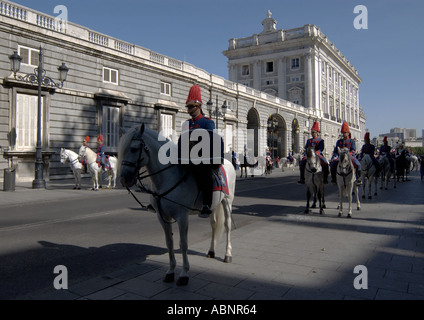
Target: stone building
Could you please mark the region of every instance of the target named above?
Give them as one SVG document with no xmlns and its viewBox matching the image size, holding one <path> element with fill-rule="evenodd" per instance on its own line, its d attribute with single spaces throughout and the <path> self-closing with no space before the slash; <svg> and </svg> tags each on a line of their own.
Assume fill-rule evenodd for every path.
<svg viewBox="0 0 424 320">
<path fill-rule="evenodd" d="M 69 22 L 7 1 L 0 0 L 0 182 L 2 185 L 4 168 L 16 167 L 16 182 L 34 180 L 35 147 L 37 132 L 38 84 L 22 81 L 21 77 L 34 72 L 38 65 L 40 50 L 43 54 L 43 66 L 48 77 L 57 79 L 57 69 L 63 62 L 70 69 L 62 88 L 54 88 L 43 82 L 41 88 L 41 141 L 45 180 L 71 178 L 70 166 L 60 163 L 60 148 L 64 147 L 77 152 L 85 136 L 90 136 L 90 147 L 95 148 L 96 137 L 101 134 L 105 137 L 106 153 L 116 154 L 119 141 L 119 129 L 139 125 L 143 122 L 150 128 L 161 132 L 170 139 L 176 140 L 181 130 L 181 125 L 188 117 L 184 106 L 189 89 L 194 84 L 200 85 L 205 109 L 208 101 L 213 102 L 212 109 L 225 103 L 228 107 L 226 113 L 211 114 L 224 138 L 226 152 L 233 150 L 240 154 L 246 151 L 257 157 L 262 157 L 267 147 L 273 146 L 273 156 L 285 157 L 290 149 L 300 150 L 309 134 L 312 121 L 319 120 L 326 140 L 327 152 L 331 154 L 332 148 L 339 134 L 342 119 L 349 121 L 355 138 L 359 139 L 364 123 L 358 123 L 357 108 L 349 107 L 349 113 L 326 109 L 315 103 L 316 95 L 310 99 L 307 93 L 302 100 L 293 101 L 263 88 L 224 79 L 192 65 Z M 15 75 L 11 70 L 9 57 L 16 51 L 22 59 L 20 71 Z M 347 61 L 338 53 L 332 53 L 343 66 L 344 73 L 353 72 Z M 294 33 L 316 32 L 318 37 L 324 37 L 315 26 L 305 26 Z M 325 37 L 320 39 L 327 49 L 336 50 Z M 269 122 L 270 115 L 277 120 L 272 131 Z M 305 88 L 305 83 L 298 82 L 298 88 Z M 318 59 L 314 54 L 314 48 L 311 52 L 311 58 Z M 302 92 L 310 92 L 310 88 L 306 87 Z M 303 56 L 299 61 L 303 69 Z M 230 75 L 233 69 L 230 58 Z"/>
<path fill-rule="evenodd" d="M 327 145 L 333 145 L 338 137 L 339 125 L 342 121 L 347 121 L 353 132 L 353 137 L 359 140 L 365 131 L 365 117 L 361 111 L 359 100 L 359 85 L 362 81 L 354 67 L 316 26 L 310 25 L 288 30 L 276 29 L 276 20 L 271 17 L 272 12 L 268 11 L 267 17 L 262 21 L 263 29 L 261 33 L 244 38 L 230 39 L 228 49 L 223 53 L 228 57 L 229 75 L 229 80 L 239 83 L 268 94 L 303 106 L 317 116 L 322 124 Z M 300 130 L 301 136 L 300 143 L 301 147 L 307 137 L 301 125 Z M 282 126 L 295 127 L 293 123 L 287 123 L 287 119 L 280 119 Z M 297 141 L 294 133 L 292 141 Z"/>
</svg>

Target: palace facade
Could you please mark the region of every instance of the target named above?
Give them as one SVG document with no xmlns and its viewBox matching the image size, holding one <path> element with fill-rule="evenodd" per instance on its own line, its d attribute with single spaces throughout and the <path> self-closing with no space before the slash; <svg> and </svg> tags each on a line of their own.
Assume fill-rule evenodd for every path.
<svg viewBox="0 0 424 320">
<path fill-rule="evenodd" d="M 58 66 L 64 63 L 70 70 L 62 88 L 53 88 L 44 82 L 41 88 L 41 137 L 45 180 L 71 178 L 70 167 L 60 162 L 60 147 L 78 151 L 85 136 L 90 136 L 90 146 L 95 149 L 98 134 L 105 136 L 106 153 L 117 154 L 120 128 L 128 128 L 144 123 L 150 128 L 175 141 L 181 131 L 181 125 L 188 117 L 184 106 L 189 89 L 195 83 L 201 87 L 205 112 L 208 101 L 213 103 L 212 110 L 225 103 L 228 107 L 226 113 L 211 114 L 224 138 L 225 150 L 228 154 L 233 150 L 239 154 L 246 152 L 261 158 L 269 148 L 274 156 L 285 157 L 290 150 L 300 151 L 309 135 L 313 121 L 319 121 L 326 144 L 326 154 L 331 157 L 332 148 L 339 136 L 342 120 L 348 121 L 354 138 L 361 142 L 365 126 L 365 118 L 358 101 L 358 85 L 360 81 L 356 71 L 315 26 L 308 25 L 294 30 L 275 30 L 267 24 L 270 20 L 265 19 L 264 32 L 249 39 L 230 39 L 230 48 L 224 53 L 229 59 L 229 81 L 195 66 L 86 28 L 10 2 L 0 0 L 0 184 L 3 184 L 3 169 L 16 168 L 16 182 L 32 181 L 34 177 L 35 152 L 37 128 L 38 88 L 36 83 L 21 81 L 19 77 L 34 72 L 39 63 L 40 48 L 43 54 L 43 65 L 47 76 L 56 79 Z M 283 58 L 279 44 L 267 43 L 278 38 L 280 42 L 296 44 L 299 48 Z M 9 57 L 16 51 L 22 59 L 20 71 L 15 75 L 11 70 Z M 298 73 L 291 66 L 294 56 L 298 56 Z M 270 50 L 263 56 L 256 51 L 262 45 Z M 301 49 L 308 42 L 309 48 Z"/>
</svg>

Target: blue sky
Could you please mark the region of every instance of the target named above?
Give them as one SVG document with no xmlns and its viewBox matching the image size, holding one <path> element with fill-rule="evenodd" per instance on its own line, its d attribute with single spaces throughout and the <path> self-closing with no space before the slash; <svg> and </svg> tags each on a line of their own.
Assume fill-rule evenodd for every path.
<svg viewBox="0 0 424 320">
<path fill-rule="evenodd" d="M 12 2 L 55 16 L 53 11 L 56 5 L 65 5 L 68 11 L 68 20 L 94 30 L 192 64 L 209 72 L 228 79 L 227 58 L 221 53 L 228 48 L 228 39 L 246 37 L 262 31 L 262 22 L 268 10 L 272 11 L 272 16 L 277 22 L 277 29 L 290 29 L 309 24 L 315 24 L 356 68 L 363 81 L 360 87 L 360 103 L 363 108 L 367 118 L 366 126 L 373 137 L 381 133 L 387 133 L 393 127 L 412 128 L 417 129 L 417 136 L 421 136 L 424 125 L 424 25 L 421 21 L 424 14 L 424 1 L 420 0 L 229 0 L 83 0 L 16 0 Z M 365 5 L 368 11 L 368 29 L 355 30 L 353 22 L 358 15 L 353 12 L 356 5 Z"/>
</svg>

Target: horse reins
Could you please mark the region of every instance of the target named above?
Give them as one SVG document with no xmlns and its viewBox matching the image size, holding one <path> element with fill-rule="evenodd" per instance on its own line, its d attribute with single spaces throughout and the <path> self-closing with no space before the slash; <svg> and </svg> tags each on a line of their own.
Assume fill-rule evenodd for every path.
<svg viewBox="0 0 424 320">
<path fill-rule="evenodd" d="M 159 214 L 165 223 L 170 223 L 163 218 L 160 208 L 160 201 L 162 198 L 166 200 L 181 206 L 189 210 L 202 212 L 200 209 L 192 208 L 168 198 L 166 196 L 178 187 L 181 183 L 187 179 L 189 172 L 187 171 L 179 181 L 173 186 L 167 190 L 159 194 L 147 188 L 143 185 L 142 180 L 152 176 L 156 175 L 169 169 L 176 165 L 172 164 L 155 172 L 146 175 L 142 175 L 146 172 L 145 170 L 142 174 L 137 172 L 137 186 L 143 191 L 152 195 L 157 201 L 159 208 Z M 141 157 L 143 149 L 147 154 L 149 150 L 145 144 L 145 143 L 139 134 L 138 136 L 131 139 L 140 141 L 141 146 L 137 160 L 137 163 L 123 160 L 121 165 L 124 165 L 135 168 L 136 171 L 140 166 L 140 164 L 143 159 Z M 143 205 L 129 188 L 127 187 L 128 192 L 132 195 L 135 200 L 144 208 L 148 208 L 148 206 Z M 199 197 L 200 191 L 197 196 Z"/>
</svg>

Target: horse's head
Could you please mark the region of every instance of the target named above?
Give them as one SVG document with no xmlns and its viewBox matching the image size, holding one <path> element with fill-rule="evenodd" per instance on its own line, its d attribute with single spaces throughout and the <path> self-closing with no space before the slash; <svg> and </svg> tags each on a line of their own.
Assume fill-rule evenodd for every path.
<svg viewBox="0 0 424 320">
<path fill-rule="evenodd" d="M 348 148 L 344 148 L 340 149 L 338 146 L 339 158 L 339 165 L 341 169 L 342 172 L 345 173 L 352 169 L 353 164 L 352 164 L 351 160 L 350 151 Z"/>
<path fill-rule="evenodd" d="M 147 165 L 149 158 L 148 150 L 143 139 L 144 128 L 145 128 L 143 123 L 139 129 L 133 128 L 126 131 L 123 130 L 123 134 L 120 139 L 118 154 L 119 163 L 118 164 L 120 175 L 120 180 L 122 185 L 127 188 L 133 186 L 137 181 L 137 176 L 141 167 Z"/>
<path fill-rule="evenodd" d="M 60 153 L 60 159 L 62 164 L 65 164 L 67 159 L 66 153 L 64 148 L 61 148 Z"/>
<path fill-rule="evenodd" d="M 315 148 L 313 147 L 308 147 L 306 150 L 306 154 L 307 160 L 306 160 L 311 172 L 314 173 L 315 173 L 320 170 L 320 161 L 318 156 L 315 151 Z"/>
</svg>

